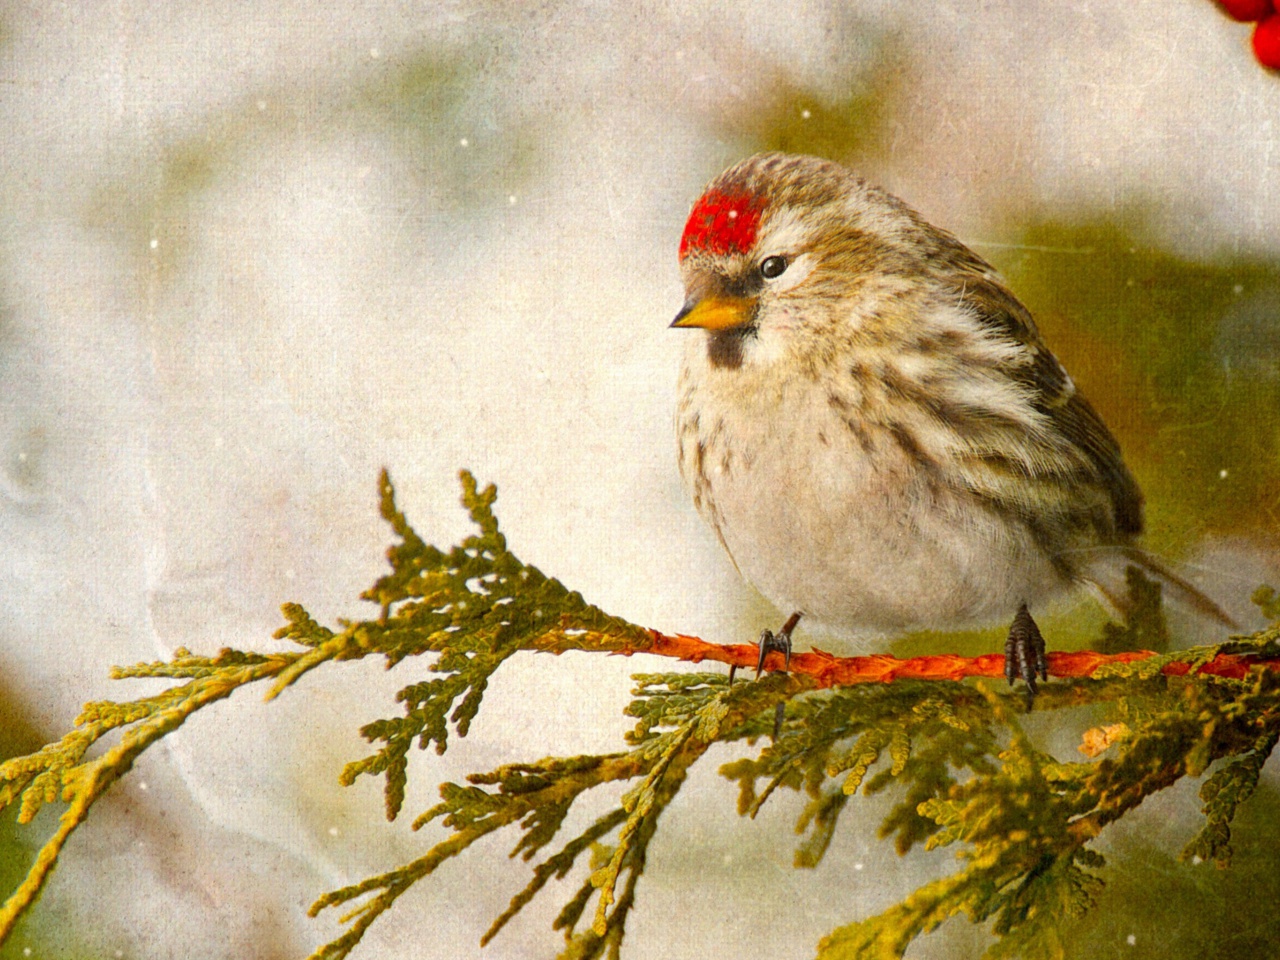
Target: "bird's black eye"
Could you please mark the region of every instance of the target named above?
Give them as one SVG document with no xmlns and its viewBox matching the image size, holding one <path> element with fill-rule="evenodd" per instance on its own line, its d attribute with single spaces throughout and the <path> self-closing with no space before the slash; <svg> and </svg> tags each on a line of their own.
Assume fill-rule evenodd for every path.
<svg viewBox="0 0 1280 960">
<path fill-rule="evenodd" d="M 787 268 L 788 264 L 787 260 L 781 256 L 770 256 L 762 261 L 760 265 L 760 273 L 766 279 L 775 279 L 784 273 Z"/>
</svg>

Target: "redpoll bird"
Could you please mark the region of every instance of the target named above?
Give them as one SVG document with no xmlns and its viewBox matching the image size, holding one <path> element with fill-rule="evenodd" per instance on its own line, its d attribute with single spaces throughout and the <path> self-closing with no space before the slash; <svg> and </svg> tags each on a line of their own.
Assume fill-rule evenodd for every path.
<svg viewBox="0 0 1280 960">
<path fill-rule="evenodd" d="M 1114 438 L 1042 340 L 1031 317 L 991 266 L 948 233 L 929 225 L 907 205 L 834 163 L 811 157 L 771 153 L 748 158 L 717 177 L 692 209 L 678 251 L 688 299 L 671 326 L 705 331 L 688 343 L 679 382 L 677 424 L 680 471 L 699 514 L 710 524 L 740 572 L 780 609 L 795 612 L 779 637 L 762 637 L 761 662 L 770 648 L 790 649 L 790 630 L 801 613 L 834 630 L 858 634 L 953 627 L 1014 617 L 1006 649 L 1006 674 L 1023 677 L 1034 694 L 1036 673 L 1046 678 L 1044 642 L 1027 608 L 1077 585 L 1091 585 L 1115 606 L 1123 603 L 1123 570 L 1131 563 L 1151 573 L 1199 608 L 1229 623 L 1217 606 L 1132 544 L 1141 531 L 1143 499 Z"/>
</svg>

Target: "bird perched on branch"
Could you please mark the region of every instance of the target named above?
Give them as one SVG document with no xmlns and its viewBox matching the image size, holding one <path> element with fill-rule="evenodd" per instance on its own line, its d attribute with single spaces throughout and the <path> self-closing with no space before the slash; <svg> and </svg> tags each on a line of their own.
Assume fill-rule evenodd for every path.
<svg viewBox="0 0 1280 960">
<path fill-rule="evenodd" d="M 1006 674 L 1036 690 L 1036 674 L 1047 680 L 1044 640 L 1028 609 L 1074 586 L 1089 585 L 1114 606 L 1124 608 L 1124 569 L 1135 564 L 1202 612 L 1231 624 L 1218 606 L 1133 543 L 1143 528 L 1143 498 L 1114 438 L 1039 335 L 1031 316 L 990 265 L 948 233 L 929 224 L 901 200 L 864 182 L 842 166 L 813 157 L 768 153 L 746 159 L 715 178 L 692 209 L 678 249 L 687 300 L 671 326 L 703 331 L 687 344 L 678 389 L 677 427 L 680 471 L 698 512 L 710 524 L 740 572 L 777 606 L 844 633 L 881 634 L 917 628 L 948 628 L 1013 618 L 1006 649 Z M 779 635 L 764 632 L 760 663 L 772 648 L 789 653 L 794 614 Z"/>
</svg>

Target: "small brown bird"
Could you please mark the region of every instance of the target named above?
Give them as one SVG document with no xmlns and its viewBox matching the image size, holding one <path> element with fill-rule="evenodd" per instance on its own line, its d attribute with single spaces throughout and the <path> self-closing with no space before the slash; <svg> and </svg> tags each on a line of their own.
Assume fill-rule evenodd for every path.
<svg viewBox="0 0 1280 960">
<path fill-rule="evenodd" d="M 1035 674 L 1047 679 L 1044 642 L 1027 608 L 1077 585 L 1092 586 L 1109 604 L 1124 607 L 1123 571 L 1131 563 L 1153 575 L 1202 612 L 1232 623 L 1213 603 L 1133 543 L 1143 527 L 1143 498 L 1113 436 L 1042 340 L 1030 315 L 991 266 L 951 235 L 929 224 L 907 205 L 833 162 L 771 152 L 744 160 L 715 178 L 692 209 L 678 253 L 688 298 L 671 326 L 704 330 L 686 348 L 678 392 L 677 429 L 681 475 L 699 513 L 711 525 L 740 572 L 776 605 L 840 632 L 861 635 L 989 623 L 1014 615 L 1006 650 L 1006 674 L 1035 690 Z M 761 637 L 761 664 L 769 649 L 789 650 L 794 614 L 781 634 Z"/>
</svg>

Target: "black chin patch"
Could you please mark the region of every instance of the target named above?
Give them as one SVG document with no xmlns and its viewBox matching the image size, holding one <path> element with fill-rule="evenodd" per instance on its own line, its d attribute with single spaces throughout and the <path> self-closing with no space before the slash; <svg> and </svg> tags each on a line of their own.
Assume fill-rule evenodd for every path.
<svg viewBox="0 0 1280 960">
<path fill-rule="evenodd" d="M 708 359 L 713 367 L 725 369 L 738 369 L 742 365 L 744 357 L 744 341 L 746 337 L 755 335 L 755 327 L 746 326 L 711 332 L 708 337 Z"/>
</svg>

